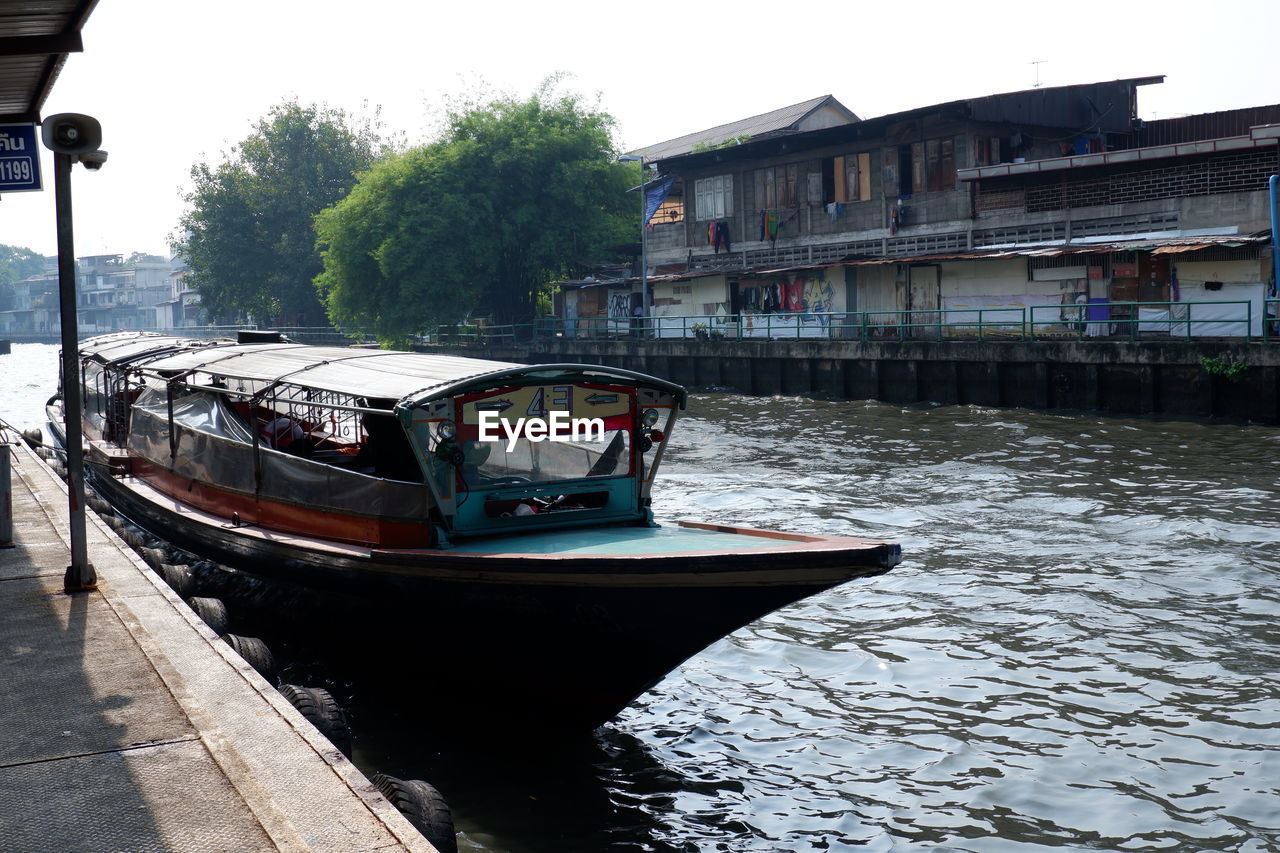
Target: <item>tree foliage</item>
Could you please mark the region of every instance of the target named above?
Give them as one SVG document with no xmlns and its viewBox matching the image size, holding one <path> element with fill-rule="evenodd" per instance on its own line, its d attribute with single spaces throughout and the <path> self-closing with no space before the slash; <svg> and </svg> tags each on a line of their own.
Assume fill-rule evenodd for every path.
<svg viewBox="0 0 1280 853">
<path fill-rule="evenodd" d="M 30 249 L 0 244 L 0 310 L 10 310 L 13 306 L 13 283 L 43 273 L 45 268 L 43 257 Z"/>
<path fill-rule="evenodd" d="M 179 223 L 186 234 L 179 247 L 191 271 L 192 282 L 212 316 L 227 318 L 249 316 L 261 322 L 283 322 L 294 326 L 323 324 L 324 314 L 311 280 L 322 270 L 313 228 L 314 214 L 342 199 L 355 183 L 357 173 L 368 168 L 385 148 L 371 122 L 358 122 L 342 110 L 287 101 L 271 109 L 250 134 L 217 167 L 201 162 L 192 168 L 193 191 L 186 198 L 190 208 Z"/>
<path fill-rule="evenodd" d="M 537 293 L 544 283 L 568 275 L 575 260 L 599 256 L 604 247 L 635 239 L 635 198 L 624 191 L 636 182 L 635 168 L 618 164 L 612 140 L 612 117 L 582 103 L 578 96 L 552 94 L 553 79 L 527 99 L 499 98 L 485 104 L 450 111 L 439 140 L 382 161 L 364 175 L 346 199 L 316 217 L 324 269 L 316 281 L 333 321 L 395 343 L 432 324 L 457 322 L 475 312 L 501 323 L 532 319 Z"/>
</svg>

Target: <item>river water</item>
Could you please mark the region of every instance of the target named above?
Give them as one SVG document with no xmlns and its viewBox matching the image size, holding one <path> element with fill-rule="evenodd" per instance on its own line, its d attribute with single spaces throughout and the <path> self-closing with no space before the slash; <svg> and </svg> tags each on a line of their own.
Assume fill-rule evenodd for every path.
<svg viewBox="0 0 1280 853">
<path fill-rule="evenodd" d="M 453 806 L 463 851 L 816 851 L 861 850 L 1032 851 L 1052 848 L 1127 851 L 1280 851 L 1280 431 L 1262 427 L 961 407 L 915 407 L 699 392 L 675 430 L 654 502 L 659 515 L 802 531 L 866 535 L 901 541 L 907 560 L 888 575 L 846 585 L 775 613 L 699 654 L 595 735 L 573 743 L 531 743 L 492 732 L 479 743 L 417 729 L 413 710 L 384 701 L 388 692 L 350 681 L 332 686 L 353 705 L 359 765 L 434 782 Z M 33 426 L 55 370 L 52 347 L 16 344 L 13 356 L 0 356 L 0 418 Z"/>
</svg>

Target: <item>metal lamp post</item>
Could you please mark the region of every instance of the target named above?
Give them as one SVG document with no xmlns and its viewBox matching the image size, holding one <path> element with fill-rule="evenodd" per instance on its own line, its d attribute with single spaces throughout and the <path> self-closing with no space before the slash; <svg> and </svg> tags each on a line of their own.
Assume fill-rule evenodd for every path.
<svg viewBox="0 0 1280 853">
<path fill-rule="evenodd" d="M 64 591 L 73 592 L 95 589 L 97 585 L 96 573 L 87 556 L 84 506 L 85 502 L 80 377 L 79 373 L 72 207 L 70 178 L 72 166 L 77 160 L 94 172 L 106 162 L 106 152 L 100 150 L 101 130 L 99 123 L 89 116 L 68 113 L 51 116 L 42 123 L 42 141 L 54 154 L 56 226 L 57 232 L 61 342 L 61 379 L 64 410 L 64 432 L 66 445 L 71 562 L 64 575 Z"/>
<path fill-rule="evenodd" d="M 647 226 L 646 217 L 648 205 L 646 187 L 646 163 L 643 155 L 623 155 L 618 158 L 618 162 L 639 162 L 641 178 L 639 189 L 640 201 L 641 256 L 640 265 L 640 277 L 642 294 L 643 318 L 647 322 L 651 313 L 651 299 L 647 279 Z"/>
</svg>

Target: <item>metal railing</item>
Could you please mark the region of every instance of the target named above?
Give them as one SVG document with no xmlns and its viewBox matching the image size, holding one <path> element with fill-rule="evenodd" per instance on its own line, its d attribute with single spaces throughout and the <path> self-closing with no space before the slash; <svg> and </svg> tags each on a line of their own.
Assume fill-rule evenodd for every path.
<svg viewBox="0 0 1280 853">
<path fill-rule="evenodd" d="M 293 341 L 313 345 L 347 346 L 353 343 L 373 343 L 375 338 L 358 332 L 348 332 L 329 326 L 298 327 L 268 326 L 267 330 L 279 332 Z M 218 337 L 235 337 L 239 331 L 257 331 L 262 327 L 254 325 L 220 325 L 218 326 L 193 326 L 164 329 L 154 329 L 140 330 L 187 337 L 213 338 Z"/>
<path fill-rule="evenodd" d="M 1280 299 L 1266 299 L 1259 313 L 1256 301 L 1119 302 L 1031 306 L 954 308 L 844 312 L 660 316 L 617 318 L 539 318 L 535 323 L 498 326 L 448 326 L 434 328 L 420 337 L 424 343 L 489 346 L 513 345 L 553 337 L 599 340 L 621 339 L 742 340 L 932 340 L 1023 341 L 1052 340 L 1103 341 L 1161 339 L 1240 339 L 1267 343 L 1280 340 Z"/>
<path fill-rule="evenodd" d="M 1266 343 L 1280 342 L 1280 298 L 1263 299 L 1260 310 L 1257 301 L 1117 302 L 1081 304 L 834 312 L 565 319 L 547 316 L 525 324 L 472 324 L 433 327 L 415 337 L 418 343 L 450 346 L 483 347 L 517 346 L 554 337 L 590 340 L 628 339 L 721 340 L 834 340 L 857 341 L 957 340 L 1002 341 L 1073 340 L 1078 341 L 1236 339 Z M 371 336 L 328 327 L 272 327 L 291 339 L 305 344 L 345 345 L 376 342 Z M 220 325 L 141 330 L 192 337 L 234 337 L 238 331 L 258 329 L 251 325 Z M 0 333 L 0 337 L 16 340 L 42 339 L 38 334 Z M 82 330 L 82 338 L 103 332 Z"/>
<path fill-rule="evenodd" d="M 95 327 L 80 327 L 77 336 L 81 339 L 122 331 L 131 332 L 143 332 L 194 338 L 235 337 L 238 332 L 261 330 L 261 326 L 249 324 L 235 325 L 213 325 L 158 328 L 111 329 Z M 348 332 L 328 326 L 310 327 L 293 327 L 269 326 L 268 330 L 280 332 L 291 340 L 306 344 L 347 346 L 353 343 L 370 343 L 375 341 L 374 337 L 358 332 Z M 16 341 L 57 342 L 57 328 L 52 331 L 0 330 L 0 338 Z"/>
<path fill-rule="evenodd" d="M 1096 307 L 1107 309 L 1106 317 L 1089 318 L 1090 305 L 1052 306 L 1033 306 L 1028 309 L 1032 339 L 1059 338 L 1065 336 L 1083 340 L 1087 337 L 1126 337 L 1131 341 L 1138 341 L 1141 335 L 1192 340 L 1199 338 L 1240 337 L 1250 341 L 1254 336 L 1254 304 L 1248 300 L 1212 302 L 1122 302 L 1101 303 Z M 1037 332 L 1037 327 L 1056 329 L 1057 333 Z M 1261 323 L 1256 335 L 1262 337 L 1266 323 Z M 1058 319 L 1053 319 L 1052 311 L 1058 311 Z"/>
<path fill-rule="evenodd" d="M 1262 342 L 1269 343 L 1275 340 L 1280 340 L 1280 298 L 1264 299 L 1263 305 Z"/>
</svg>

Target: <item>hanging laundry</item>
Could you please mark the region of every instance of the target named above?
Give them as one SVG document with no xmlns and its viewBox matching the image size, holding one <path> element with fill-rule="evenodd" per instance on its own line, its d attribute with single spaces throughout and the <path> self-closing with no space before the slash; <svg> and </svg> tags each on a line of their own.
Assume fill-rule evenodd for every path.
<svg viewBox="0 0 1280 853">
<path fill-rule="evenodd" d="M 803 313 L 803 302 L 804 280 L 805 279 L 801 278 L 784 285 L 785 290 L 784 303 L 782 310 L 791 313 Z"/>
<path fill-rule="evenodd" d="M 729 222 L 721 220 L 714 223 L 715 229 L 715 238 L 713 243 L 715 254 L 719 252 L 721 245 L 727 252 L 731 251 L 731 247 L 729 233 Z"/>
<path fill-rule="evenodd" d="M 781 224 L 778 215 L 770 211 L 766 212 L 765 227 L 765 235 L 771 242 L 776 241 Z"/>
</svg>

